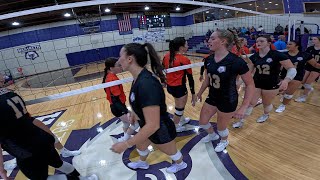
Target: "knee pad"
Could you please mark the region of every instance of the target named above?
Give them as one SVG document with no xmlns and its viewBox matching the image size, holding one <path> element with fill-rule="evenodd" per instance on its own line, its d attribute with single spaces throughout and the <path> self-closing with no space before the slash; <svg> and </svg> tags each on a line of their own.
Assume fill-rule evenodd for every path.
<svg viewBox="0 0 320 180">
<path fill-rule="evenodd" d="M 286 99 L 292 99 L 293 97 L 293 95 L 286 94 L 285 93 L 283 97 Z"/>
<path fill-rule="evenodd" d="M 123 128 L 125 129 L 129 128 L 130 125 L 131 124 L 123 121 Z"/>
<path fill-rule="evenodd" d="M 225 130 L 221 131 L 218 130 L 218 135 L 219 133 L 220 137 L 227 137 L 229 134 L 229 130 L 226 128 Z"/>
<path fill-rule="evenodd" d="M 312 89 L 312 85 L 310 84 L 305 84 L 303 85 L 305 89 L 310 90 Z"/>
<path fill-rule="evenodd" d="M 142 151 L 138 149 L 137 150 L 138 154 L 141 156 L 146 156 L 150 153 L 149 149 L 147 149 L 143 151 Z"/>
<path fill-rule="evenodd" d="M 246 109 L 245 114 L 246 116 L 250 116 L 252 114 L 253 108 L 254 107 L 250 106 Z"/>
<path fill-rule="evenodd" d="M 210 128 L 211 126 L 211 124 L 209 122 L 205 125 L 199 125 L 200 127 L 206 130 Z"/>
<path fill-rule="evenodd" d="M 264 106 L 264 111 L 267 112 L 271 112 L 273 108 L 273 105 L 271 104 L 267 106 Z"/>
<path fill-rule="evenodd" d="M 137 122 L 136 121 L 134 125 L 130 124 L 130 127 L 129 128 L 133 130 L 135 130 L 139 128 L 139 123 Z"/>
<path fill-rule="evenodd" d="M 170 158 L 174 161 L 175 161 L 179 160 L 182 156 L 181 152 L 179 151 L 177 151 L 177 153 L 173 155 L 170 156 Z"/>
<path fill-rule="evenodd" d="M 181 117 L 182 116 L 184 112 L 184 108 L 179 108 L 175 107 L 175 115 Z"/>
<path fill-rule="evenodd" d="M 69 163 L 63 161 L 63 163 L 61 167 L 60 167 L 56 169 L 66 174 L 70 174 L 71 173 L 75 170 L 74 166 L 73 166 Z"/>
</svg>

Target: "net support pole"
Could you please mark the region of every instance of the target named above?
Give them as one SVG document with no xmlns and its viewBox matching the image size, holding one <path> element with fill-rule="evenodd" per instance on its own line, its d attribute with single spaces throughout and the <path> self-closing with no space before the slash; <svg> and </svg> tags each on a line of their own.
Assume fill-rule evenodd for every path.
<svg viewBox="0 0 320 180">
<path fill-rule="evenodd" d="M 291 40 L 291 21 L 289 18 L 288 29 L 288 40 L 287 38 L 288 42 Z"/>
<path fill-rule="evenodd" d="M 296 20 L 294 20 L 293 29 L 293 40 L 295 40 L 296 34 L 296 30 L 295 32 L 296 26 Z"/>
</svg>

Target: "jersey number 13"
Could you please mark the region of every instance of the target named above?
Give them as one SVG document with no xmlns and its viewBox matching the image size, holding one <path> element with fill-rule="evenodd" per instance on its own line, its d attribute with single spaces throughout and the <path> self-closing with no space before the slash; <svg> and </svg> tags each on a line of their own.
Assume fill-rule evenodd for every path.
<svg viewBox="0 0 320 180">
<path fill-rule="evenodd" d="M 221 88 L 220 87 L 220 77 L 219 76 L 215 74 L 211 75 L 209 72 L 208 75 L 210 81 L 210 85 L 217 89 Z"/>
</svg>

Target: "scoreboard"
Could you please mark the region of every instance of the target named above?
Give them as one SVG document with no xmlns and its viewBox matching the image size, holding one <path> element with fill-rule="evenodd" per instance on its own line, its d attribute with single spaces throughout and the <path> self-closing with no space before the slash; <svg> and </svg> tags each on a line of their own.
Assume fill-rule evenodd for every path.
<svg viewBox="0 0 320 180">
<path fill-rule="evenodd" d="M 145 12 L 143 13 L 139 13 L 138 16 L 139 29 L 160 28 L 159 27 L 167 28 L 165 27 L 171 27 L 171 21 L 170 14 L 165 12 Z"/>
</svg>

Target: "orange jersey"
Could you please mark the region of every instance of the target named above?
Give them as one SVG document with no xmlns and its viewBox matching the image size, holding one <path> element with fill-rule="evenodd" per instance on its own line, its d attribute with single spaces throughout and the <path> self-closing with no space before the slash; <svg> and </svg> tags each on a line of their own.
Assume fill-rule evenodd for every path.
<svg viewBox="0 0 320 180">
<path fill-rule="evenodd" d="M 111 95 L 115 96 L 119 96 L 120 101 L 121 101 L 124 105 L 126 101 L 126 97 L 124 93 L 123 86 L 121 85 L 115 85 L 117 86 L 108 87 L 110 88 L 105 88 L 106 93 L 107 97 L 107 100 L 111 103 L 109 104 L 113 104 L 111 97 Z M 115 81 L 120 79 L 116 76 L 116 75 L 112 73 L 108 73 L 106 77 L 105 83 Z"/>
<path fill-rule="evenodd" d="M 238 51 L 237 47 L 235 45 L 232 47 L 232 51 L 230 51 L 238 56 L 242 55 L 249 54 L 249 50 L 246 46 L 242 46 L 240 50 Z"/>
<path fill-rule="evenodd" d="M 170 86 L 178 86 L 182 85 L 186 83 L 186 75 L 188 74 L 192 74 L 192 69 L 190 68 L 191 69 L 182 70 L 170 73 L 169 73 L 166 75 L 167 79 L 167 84 Z M 186 65 L 191 64 L 191 62 L 188 58 L 183 55 L 179 54 L 177 54 L 176 53 L 175 58 L 173 61 L 172 67 L 176 67 Z M 165 68 L 166 69 L 171 68 L 169 67 L 170 53 L 168 53 L 164 56 L 163 61 L 163 65 Z"/>
</svg>

